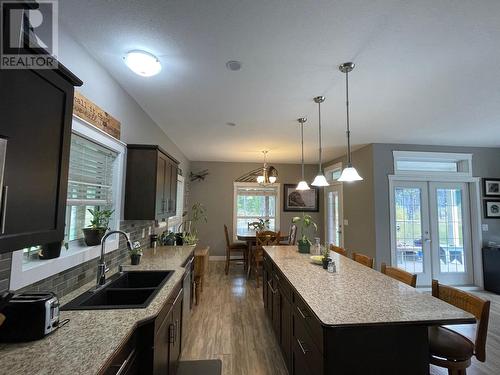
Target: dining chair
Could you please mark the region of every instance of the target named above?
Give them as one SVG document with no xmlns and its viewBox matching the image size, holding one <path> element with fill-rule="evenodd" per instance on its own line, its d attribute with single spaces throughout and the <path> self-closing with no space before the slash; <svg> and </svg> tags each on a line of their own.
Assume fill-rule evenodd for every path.
<svg viewBox="0 0 500 375">
<path fill-rule="evenodd" d="M 294 224 L 293 223 L 290 227 L 290 229 L 289 234 L 287 240 L 283 241 L 280 242 L 280 245 L 288 245 L 292 246 L 296 245 L 297 235 L 297 226 Z"/>
<path fill-rule="evenodd" d="M 266 231 L 261 231 L 256 233 L 256 245 L 253 249 L 250 261 L 253 262 L 252 268 L 254 271 L 256 279 L 256 283 L 257 289 L 259 286 L 259 269 L 262 264 L 263 260 L 263 246 L 270 246 L 279 245 L 280 240 L 281 236 L 280 232 Z"/>
<path fill-rule="evenodd" d="M 231 242 L 229 236 L 228 229 L 226 225 L 224 225 L 224 229 L 226 244 L 226 253 L 225 274 L 227 275 L 229 271 L 229 266 L 231 261 L 239 261 L 243 260 L 245 263 L 247 260 L 247 253 L 248 247 L 246 243 L 242 242 Z M 243 254 L 243 258 L 232 258 L 231 255 L 236 252 L 240 252 Z"/>
<path fill-rule="evenodd" d="M 415 288 L 416 286 L 417 276 L 416 274 L 412 274 L 408 272 L 395 267 L 387 266 L 384 262 L 381 265 L 381 273 Z"/>
<path fill-rule="evenodd" d="M 475 356 L 478 361 L 484 362 L 486 358 L 486 344 L 490 306 L 490 301 L 482 299 L 476 296 L 461 290 L 448 286 L 440 284 L 437 280 L 432 280 L 432 295 L 444 301 L 470 313 L 478 320 L 475 329 L 475 338 L 469 338 L 461 334 L 450 327 L 440 326 L 429 327 L 429 340 L 430 360 L 431 364 L 448 369 L 449 375 L 466 375 L 466 369 L 470 366 L 472 356 Z"/>
<path fill-rule="evenodd" d="M 339 254 L 347 257 L 348 255 L 347 250 L 341 247 L 337 246 L 333 244 L 330 244 L 330 250 L 335 252 Z"/>
<path fill-rule="evenodd" d="M 354 252 L 352 255 L 352 259 L 357 262 L 366 266 L 370 268 L 373 268 L 374 260 L 373 258 L 363 254 Z"/>
</svg>

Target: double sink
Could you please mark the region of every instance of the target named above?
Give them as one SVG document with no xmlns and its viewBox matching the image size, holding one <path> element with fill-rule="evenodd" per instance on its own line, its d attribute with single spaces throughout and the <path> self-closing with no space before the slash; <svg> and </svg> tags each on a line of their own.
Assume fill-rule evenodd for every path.
<svg viewBox="0 0 500 375">
<path fill-rule="evenodd" d="M 146 308 L 158 292 L 172 275 L 174 271 L 126 271 L 112 276 L 106 284 L 98 289 L 93 289 L 85 292 L 60 308 L 62 310 L 93 310 L 116 309 Z"/>
</svg>

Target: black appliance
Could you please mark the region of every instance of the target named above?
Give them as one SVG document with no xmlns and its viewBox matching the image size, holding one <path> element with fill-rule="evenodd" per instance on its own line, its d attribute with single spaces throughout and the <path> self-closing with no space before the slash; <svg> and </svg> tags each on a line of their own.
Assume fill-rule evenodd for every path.
<svg viewBox="0 0 500 375">
<path fill-rule="evenodd" d="M 0 342 L 21 342 L 37 340 L 42 338 L 56 330 L 59 324 L 59 301 L 56 295 L 50 292 L 44 292 L 30 293 L 29 292 L 14 295 L 7 303 L 2 310 L 2 313 L 5 317 L 5 321 L 0 327 Z"/>
<path fill-rule="evenodd" d="M 483 249 L 483 265 L 484 285 L 484 289 L 495 293 L 500 294 L 500 248 L 496 247 L 487 247 Z"/>
</svg>

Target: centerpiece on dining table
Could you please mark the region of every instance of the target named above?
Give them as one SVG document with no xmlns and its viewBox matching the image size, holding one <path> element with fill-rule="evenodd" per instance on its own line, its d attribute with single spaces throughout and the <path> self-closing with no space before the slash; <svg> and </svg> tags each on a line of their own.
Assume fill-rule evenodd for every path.
<svg viewBox="0 0 500 375">
<path fill-rule="evenodd" d="M 299 253 L 310 253 L 311 242 L 308 237 L 308 234 L 313 228 L 315 233 L 317 230 L 317 225 L 314 221 L 310 215 L 304 214 L 302 216 L 298 216 L 293 218 L 292 223 L 300 226 L 300 230 L 301 238 L 297 241 Z"/>
</svg>

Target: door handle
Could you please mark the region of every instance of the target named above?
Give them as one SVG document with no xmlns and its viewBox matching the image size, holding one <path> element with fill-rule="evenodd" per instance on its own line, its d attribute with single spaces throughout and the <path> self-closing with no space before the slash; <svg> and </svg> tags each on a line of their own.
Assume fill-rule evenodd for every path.
<svg viewBox="0 0 500 375">
<path fill-rule="evenodd" d="M 7 207 L 8 191 L 8 186 L 4 186 L 3 188 L 3 192 L 2 199 L 3 200 L 2 205 L 2 216 L 1 221 L 2 219 L 1 230 L 1 234 L 4 234 L 5 232 L 6 218 Z"/>
<path fill-rule="evenodd" d="M 427 238 L 423 240 L 427 243 L 430 243 L 431 241 L 431 239 Z"/>
</svg>

